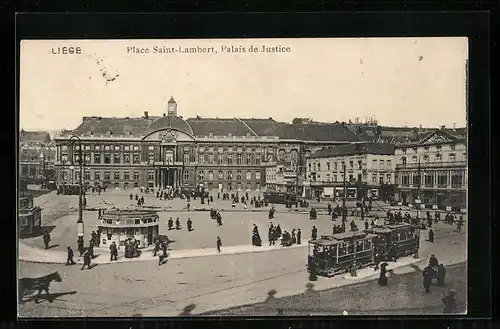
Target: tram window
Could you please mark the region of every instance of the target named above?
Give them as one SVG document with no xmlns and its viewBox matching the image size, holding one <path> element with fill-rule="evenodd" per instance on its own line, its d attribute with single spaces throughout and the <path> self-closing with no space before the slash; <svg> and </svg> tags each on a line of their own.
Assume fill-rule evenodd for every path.
<svg viewBox="0 0 500 329">
<path fill-rule="evenodd" d="M 364 243 L 364 250 L 370 250 L 372 248 L 371 245 L 371 241 L 367 240 L 365 240 Z"/>
<path fill-rule="evenodd" d="M 348 253 L 350 254 L 354 253 L 354 245 L 353 243 L 349 243 L 348 247 L 347 250 L 348 248 Z"/>
<path fill-rule="evenodd" d="M 363 243 L 362 241 L 358 241 L 357 243 L 356 241 L 356 252 L 360 252 L 363 251 Z"/>
<path fill-rule="evenodd" d="M 338 254 L 339 256 L 343 256 L 346 255 L 346 248 L 345 244 L 340 244 L 338 247 Z"/>
<path fill-rule="evenodd" d="M 401 235 L 402 240 L 406 241 L 408 238 L 406 232 L 402 232 Z"/>
<path fill-rule="evenodd" d="M 140 219 L 135 219 L 135 224 L 140 224 Z"/>
</svg>

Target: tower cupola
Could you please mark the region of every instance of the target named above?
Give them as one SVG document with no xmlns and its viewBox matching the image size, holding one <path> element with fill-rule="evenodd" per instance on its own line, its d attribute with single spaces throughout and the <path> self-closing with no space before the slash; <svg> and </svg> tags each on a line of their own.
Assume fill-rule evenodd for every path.
<svg viewBox="0 0 500 329">
<path fill-rule="evenodd" d="M 173 97 L 173 95 L 168 102 L 167 105 L 167 115 L 170 116 L 177 116 L 177 103 Z"/>
</svg>

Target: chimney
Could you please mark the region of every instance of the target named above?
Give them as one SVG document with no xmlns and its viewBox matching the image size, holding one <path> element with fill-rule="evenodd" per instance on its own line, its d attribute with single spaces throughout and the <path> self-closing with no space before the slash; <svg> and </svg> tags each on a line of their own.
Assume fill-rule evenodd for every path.
<svg viewBox="0 0 500 329">
<path fill-rule="evenodd" d="M 147 119 L 149 118 L 148 111 L 144 111 L 144 118 Z"/>
<path fill-rule="evenodd" d="M 453 129 L 455 132 L 456 128 L 456 123 L 453 123 Z"/>
</svg>

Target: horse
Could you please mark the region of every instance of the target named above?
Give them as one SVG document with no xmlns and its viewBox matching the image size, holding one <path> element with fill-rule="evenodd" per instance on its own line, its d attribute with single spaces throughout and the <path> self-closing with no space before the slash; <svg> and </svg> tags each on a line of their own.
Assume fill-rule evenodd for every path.
<svg viewBox="0 0 500 329">
<path fill-rule="evenodd" d="M 59 282 L 63 281 L 60 275 L 57 271 L 50 274 L 41 277 L 35 278 L 20 278 L 18 286 L 19 290 L 18 292 L 19 296 L 19 303 L 23 305 L 23 297 L 27 294 L 31 293 L 38 290 L 38 292 L 34 298 L 36 303 L 38 303 L 38 299 L 42 291 L 46 291 L 47 298 L 52 304 L 52 298 L 50 298 L 49 288 L 52 281 Z"/>
</svg>

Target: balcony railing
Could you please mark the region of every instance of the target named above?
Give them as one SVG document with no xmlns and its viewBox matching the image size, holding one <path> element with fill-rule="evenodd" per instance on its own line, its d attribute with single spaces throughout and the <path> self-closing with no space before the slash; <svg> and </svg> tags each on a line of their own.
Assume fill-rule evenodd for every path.
<svg viewBox="0 0 500 329">
<path fill-rule="evenodd" d="M 435 168 L 443 168 L 462 167 L 466 167 L 466 161 L 457 161 L 453 162 L 432 162 L 426 163 L 422 162 L 420 163 L 420 167 L 422 169 Z M 417 169 L 419 168 L 419 164 L 417 163 L 409 163 L 405 164 L 397 164 L 396 167 L 398 169 Z"/>
</svg>

